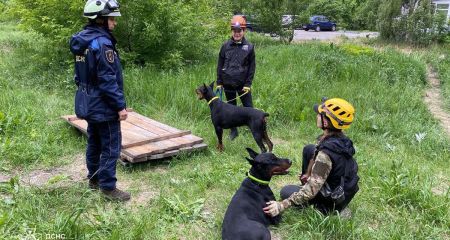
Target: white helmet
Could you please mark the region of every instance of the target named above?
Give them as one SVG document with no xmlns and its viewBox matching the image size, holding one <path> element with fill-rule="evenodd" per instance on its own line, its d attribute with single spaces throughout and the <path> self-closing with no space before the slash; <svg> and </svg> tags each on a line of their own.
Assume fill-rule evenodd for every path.
<svg viewBox="0 0 450 240">
<path fill-rule="evenodd" d="M 83 16 L 92 19 L 94 19 L 101 16 L 121 16 L 120 12 L 119 11 L 119 3 L 115 0 L 88 0 L 85 5 Z"/>
</svg>

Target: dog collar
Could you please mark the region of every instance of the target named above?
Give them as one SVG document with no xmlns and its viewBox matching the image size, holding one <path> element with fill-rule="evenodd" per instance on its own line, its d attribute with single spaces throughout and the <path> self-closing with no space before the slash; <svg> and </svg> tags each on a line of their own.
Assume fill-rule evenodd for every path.
<svg viewBox="0 0 450 240">
<path fill-rule="evenodd" d="M 208 100 L 208 105 L 210 105 L 212 101 L 213 102 L 215 100 L 219 98 L 220 97 L 215 96 L 217 97 L 213 97 L 209 102 Z"/>
<path fill-rule="evenodd" d="M 248 178 L 250 178 L 252 180 L 264 185 L 269 185 L 269 181 L 262 180 L 257 178 L 253 176 L 248 172 L 247 173 Z"/>
</svg>

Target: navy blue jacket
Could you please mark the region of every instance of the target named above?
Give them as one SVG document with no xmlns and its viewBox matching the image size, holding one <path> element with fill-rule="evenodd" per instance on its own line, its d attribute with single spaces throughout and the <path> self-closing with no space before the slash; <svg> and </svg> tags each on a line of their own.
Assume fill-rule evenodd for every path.
<svg viewBox="0 0 450 240">
<path fill-rule="evenodd" d="M 118 112 L 126 108 L 126 104 L 124 96 L 122 68 L 116 48 L 116 41 L 109 31 L 100 26 L 88 25 L 80 32 L 72 36 L 70 43 L 70 51 L 74 54 L 75 66 L 75 82 L 78 87 L 78 91 L 82 90 L 88 93 L 83 101 L 85 102 L 86 114 L 83 118 L 92 122 L 101 122 L 115 120 L 119 120 Z M 76 112 L 80 104 L 75 104 Z"/>
<path fill-rule="evenodd" d="M 217 73 L 217 85 L 223 85 L 227 89 L 241 90 L 244 86 L 251 87 L 255 71 L 255 57 L 254 46 L 244 38 L 243 38 L 241 42 L 236 42 L 231 39 L 225 42 L 221 47 L 218 60 Z"/>
</svg>

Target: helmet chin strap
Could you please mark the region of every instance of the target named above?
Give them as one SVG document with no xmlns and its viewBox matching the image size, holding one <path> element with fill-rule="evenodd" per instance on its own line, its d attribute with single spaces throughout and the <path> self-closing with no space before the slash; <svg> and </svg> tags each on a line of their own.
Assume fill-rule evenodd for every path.
<svg viewBox="0 0 450 240">
<path fill-rule="evenodd" d="M 324 130 L 326 129 L 324 125 L 324 117 L 322 113 L 320 114 L 321 120 L 321 129 Z"/>
</svg>

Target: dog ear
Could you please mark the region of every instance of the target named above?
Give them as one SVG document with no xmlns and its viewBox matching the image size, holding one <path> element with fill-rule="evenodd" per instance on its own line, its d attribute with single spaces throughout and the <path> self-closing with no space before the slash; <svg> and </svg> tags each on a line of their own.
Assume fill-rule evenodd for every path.
<svg viewBox="0 0 450 240">
<path fill-rule="evenodd" d="M 249 162 L 249 164 L 253 166 L 255 162 L 254 160 L 247 157 L 244 158 Z"/>
<path fill-rule="evenodd" d="M 204 88 L 207 88 L 206 84 L 204 82 L 203 84 Z"/>
<path fill-rule="evenodd" d="M 252 159 L 256 159 L 254 158 L 259 154 L 250 148 L 246 148 L 247 151 Z"/>
<path fill-rule="evenodd" d="M 215 81 L 212 81 L 209 86 L 212 88 L 210 89 L 214 89 L 214 85 Z"/>
</svg>

